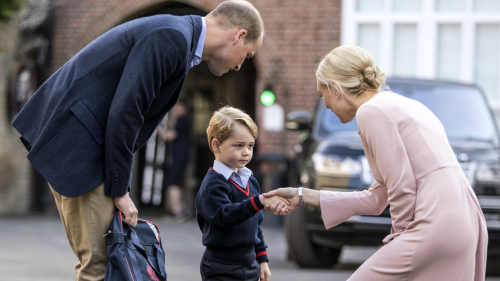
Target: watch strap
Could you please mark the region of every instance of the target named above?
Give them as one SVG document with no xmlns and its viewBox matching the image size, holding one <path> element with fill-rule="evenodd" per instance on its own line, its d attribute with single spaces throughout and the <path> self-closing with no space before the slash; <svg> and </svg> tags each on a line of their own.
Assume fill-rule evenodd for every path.
<svg viewBox="0 0 500 281">
<path fill-rule="evenodd" d="M 299 187 L 298 190 L 299 205 L 302 206 L 304 205 L 303 194 L 303 187 Z"/>
</svg>

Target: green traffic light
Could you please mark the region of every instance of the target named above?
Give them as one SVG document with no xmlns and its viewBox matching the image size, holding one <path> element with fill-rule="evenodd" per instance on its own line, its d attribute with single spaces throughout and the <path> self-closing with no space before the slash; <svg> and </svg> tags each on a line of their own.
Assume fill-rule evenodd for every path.
<svg viewBox="0 0 500 281">
<path fill-rule="evenodd" d="M 262 93 L 260 98 L 263 105 L 268 106 L 272 105 L 274 103 L 275 99 L 275 95 L 271 91 L 267 90 Z"/>
</svg>

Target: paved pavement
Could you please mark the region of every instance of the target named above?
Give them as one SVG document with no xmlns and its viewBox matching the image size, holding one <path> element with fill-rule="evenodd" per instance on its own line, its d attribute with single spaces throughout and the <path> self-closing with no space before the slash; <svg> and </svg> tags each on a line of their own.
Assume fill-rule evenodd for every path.
<svg viewBox="0 0 500 281">
<path fill-rule="evenodd" d="M 75 275 L 73 269 L 76 259 L 67 242 L 63 227 L 58 217 L 50 216 L 32 216 L 28 217 L 0 217 L 0 281 L 61 281 L 74 280 Z M 270 266 L 273 281 L 307 280 L 322 281 L 345 281 L 362 262 L 375 252 L 377 248 L 359 247 L 349 247 L 343 251 L 339 264 L 333 269 L 314 270 L 310 269 L 300 269 L 292 262 L 286 260 L 286 244 L 283 229 L 274 227 L 264 227 L 264 234 L 269 245 L 268 254 L 271 261 Z M 160 229 L 166 255 L 166 268 L 169 281 L 199 281 L 199 262 L 204 249 L 201 243 L 201 234 L 194 220 L 178 224 L 162 222 L 160 217 L 142 217 L 151 220 L 157 223 Z M 500 281 L 500 278 L 487 278 L 488 281 Z"/>
</svg>

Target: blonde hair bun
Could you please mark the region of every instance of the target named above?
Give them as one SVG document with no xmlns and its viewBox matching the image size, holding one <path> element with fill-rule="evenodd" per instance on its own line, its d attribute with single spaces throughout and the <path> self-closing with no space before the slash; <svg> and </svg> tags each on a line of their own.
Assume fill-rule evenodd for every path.
<svg viewBox="0 0 500 281">
<path fill-rule="evenodd" d="M 350 45 L 346 45 L 335 48 L 323 57 L 317 68 L 316 77 L 321 84 L 330 87 L 333 80 L 353 95 L 359 95 L 368 90 L 380 91 L 381 87 L 385 84 L 386 78 L 385 72 L 379 67 L 374 65 L 374 61 L 372 55 L 361 47 Z"/>
<path fill-rule="evenodd" d="M 381 86 L 385 84 L 386 78 L 385 72 L 380 68 L 377 66 L 369 66 L 362 72 L 364 83 L 366 83 L 365 88 L 370 89 L 374 89 L 374 88 L 378 89 Z"/>
</svg>

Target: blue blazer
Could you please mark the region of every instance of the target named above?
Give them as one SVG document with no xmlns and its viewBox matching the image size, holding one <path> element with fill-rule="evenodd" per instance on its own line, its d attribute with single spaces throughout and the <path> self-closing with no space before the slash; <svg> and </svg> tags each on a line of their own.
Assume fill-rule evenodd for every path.
<svg viewBox="0 0 500 281">
<path fill-rule="evenodd" d="M 21 136 L 21 140 L 28 150 L 28 159 L 57 192 L 68 197 L 75 197 L 86 193 L 105 181 L 105 195 L 115 197 L 125 195 L 130 187 L 134 153 L 145 144 L 166 114 L 177 102 L 194 55 L 202 29 L 202 21 L 200 16 L 184 16 L 159 15 L 131 21 L 111 29 L 84 48 L 52 75 L 36 92 L 12 123 Z"/>
</svg>

